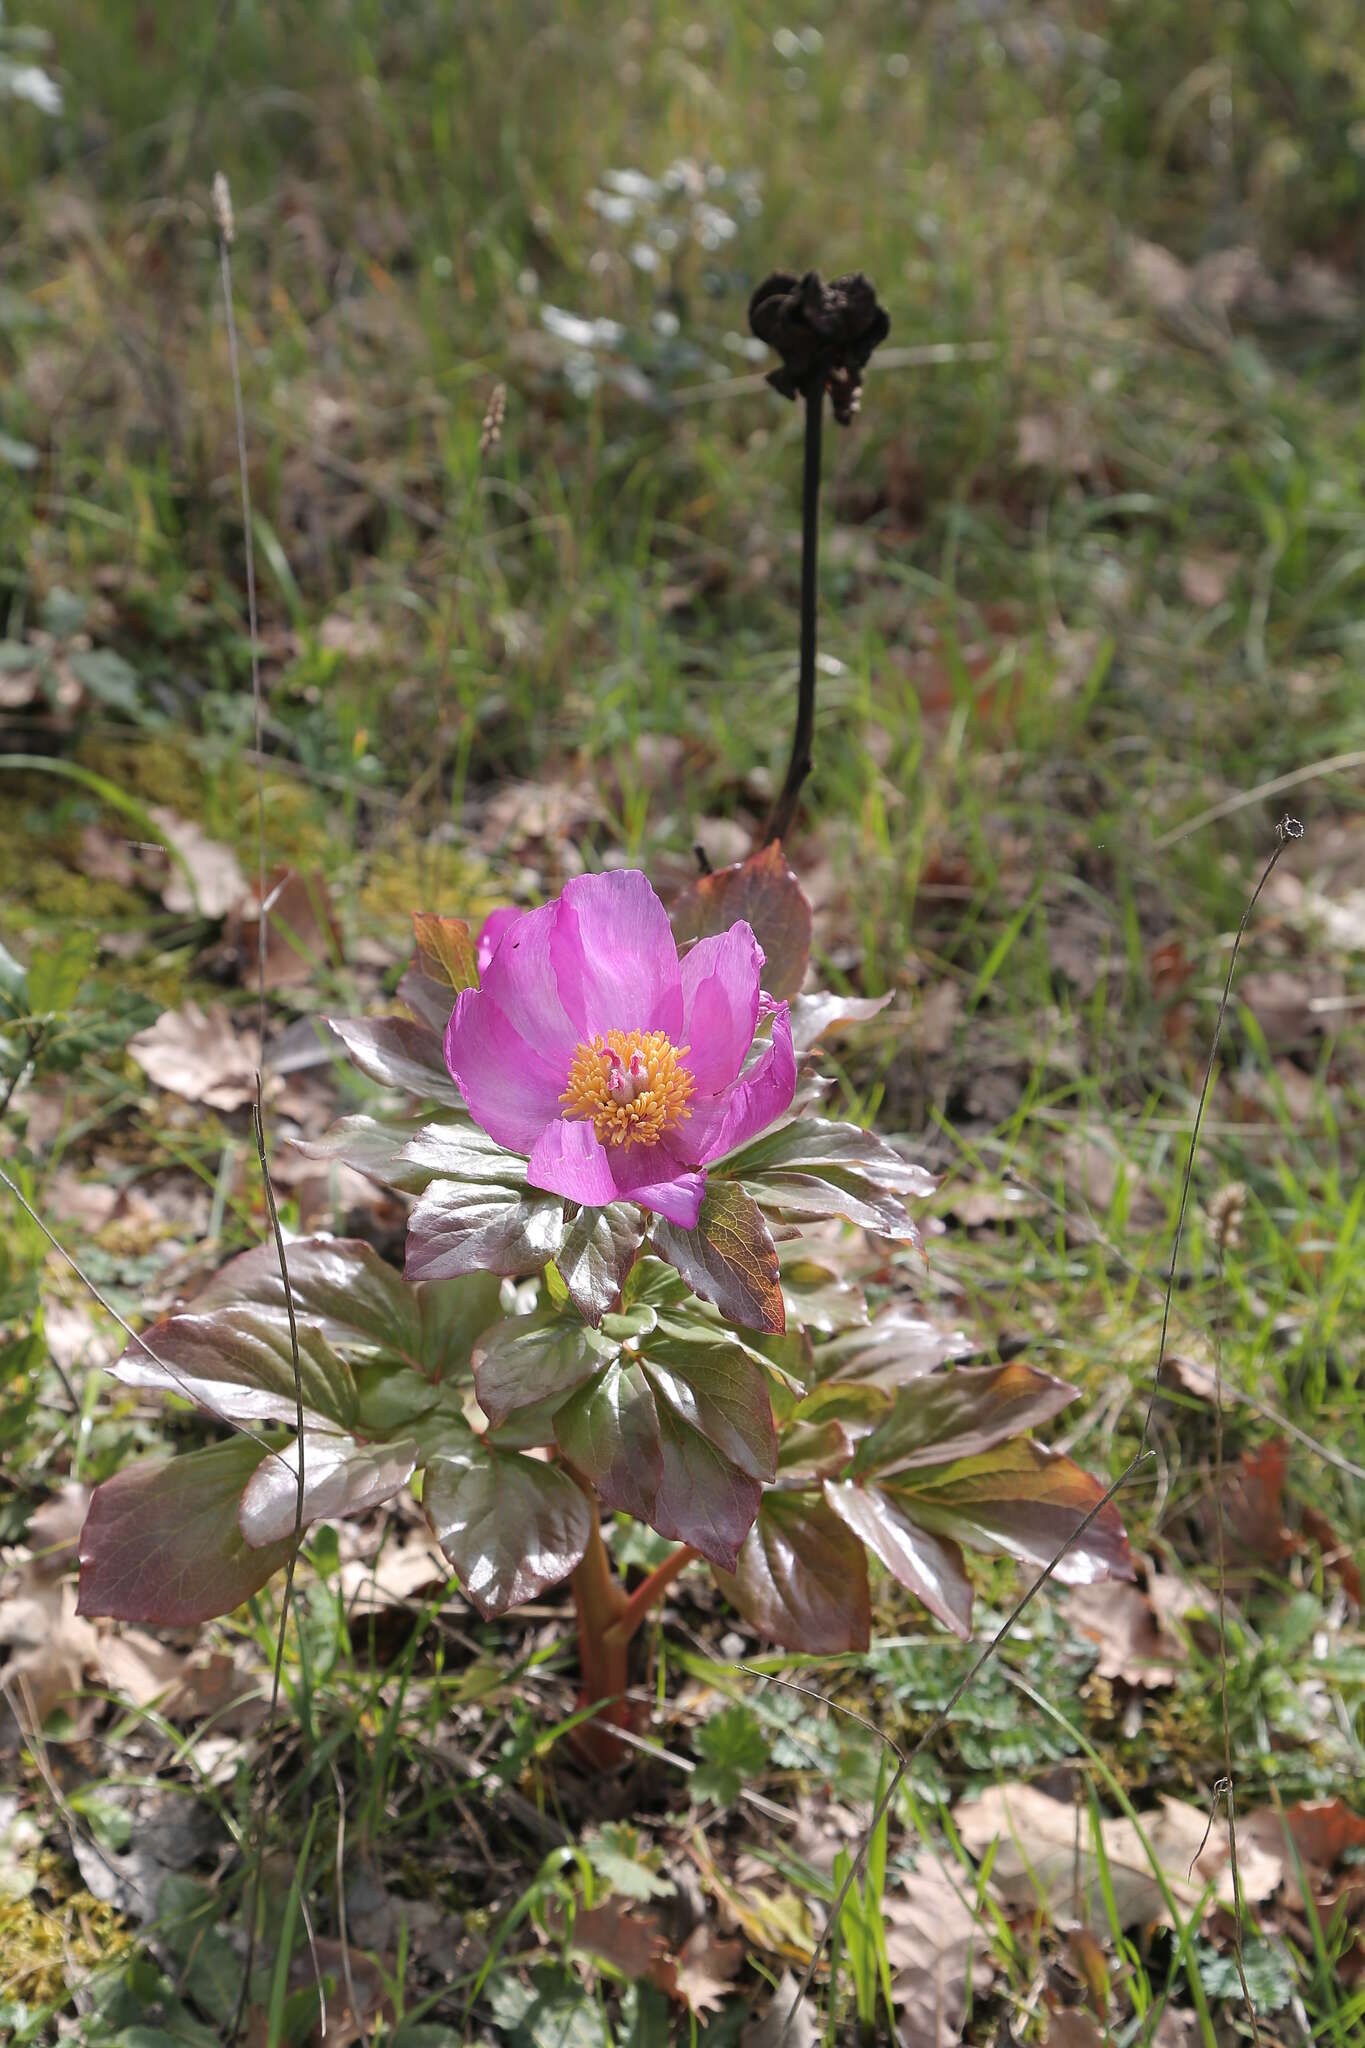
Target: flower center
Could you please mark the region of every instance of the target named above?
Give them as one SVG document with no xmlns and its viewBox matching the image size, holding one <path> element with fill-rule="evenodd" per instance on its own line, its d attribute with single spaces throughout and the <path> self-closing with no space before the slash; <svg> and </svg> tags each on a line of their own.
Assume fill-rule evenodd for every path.
<svg viewBox="0 0 1365 2048">
<path fill-rule="evenodd" d="M 663 1032 L 611 1031 L 579 1044 L 571 1062 L 567 1087 L 559 1098 L 569 1117 L 591 1121 L 601 1144 L 629 1148 L 633 1143 L 652 1144 L 692 1114 L 686 1105 L 696 1085 L 692 1073 L 678 1063 L 690 1047 L 675 1047 Z"/>
</svg>

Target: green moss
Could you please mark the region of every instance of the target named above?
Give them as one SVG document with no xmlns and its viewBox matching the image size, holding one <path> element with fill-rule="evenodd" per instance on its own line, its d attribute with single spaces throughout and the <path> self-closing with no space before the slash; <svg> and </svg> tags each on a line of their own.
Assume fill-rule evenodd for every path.
<svg viewBox="0 0 1365 2048">
<path fill-rule="evenodd" d="M 0 1897 L 0 1955 L 4 1957 L 6 1995 L 36 2006 L 61 2005 L 74 1978 L 107 1966 L 132 1947 L 134 1938 L 121 1915 L 82 1887 L 73 1885 L 66 1864 L 52 1851 L 41 1851 L 36 1860 L 38 1883 L 34 1893 L 19 1899 Z M 38 1904 L 38 1891 L 53 1902 L 49 1905 Z"/>
</svg>

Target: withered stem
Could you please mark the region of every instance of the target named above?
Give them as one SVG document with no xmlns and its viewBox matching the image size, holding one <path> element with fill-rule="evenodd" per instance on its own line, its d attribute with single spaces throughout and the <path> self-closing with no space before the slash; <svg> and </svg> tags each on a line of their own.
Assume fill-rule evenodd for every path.
<svg viewBox="0 0 1365 2048">
<path fill-rule="evenodd" d="M 819 512 L 825 377 L 822 371 L 811 379 L 804 390 L 805 424 L 802 500 L 802 567 L 800 625 L 800 657 L 797 717 L 790 760 L 784 785 L 774 805 L 765 830 L 764 844 L 787 837 L 794 819 L 802 787 L 811 772 L 815 722 Z"/>
</svg>

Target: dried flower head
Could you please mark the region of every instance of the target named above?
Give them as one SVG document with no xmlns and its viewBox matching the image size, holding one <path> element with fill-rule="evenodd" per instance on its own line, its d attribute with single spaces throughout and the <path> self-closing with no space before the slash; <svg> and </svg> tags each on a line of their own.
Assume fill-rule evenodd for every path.
<svg viewBox="0 0 1365 2048">
<path fill-rule="evenodd" d="M 506 406 L 506 385 L 500 382 L 494 386 L 483 420 L 480 444 L 480 458 L 485 459 L 496 450 L 500 442 Z"/>
<path fill-rule="evenodd" d="M 230 189 L 225 174 L 220 171 L 215 172 L 212 184 L 212 206 L 214 218 L 224 242 L 229 248 L 234 240 L 235 226 Z"/>
<path fill-rule="evenodd" d="M 846 427 L 858 409 L 863 372 L 874 349 L 887 337 L 891 322 L 870 281 L 859 271 L 824 284 L 813 270 L 800 278 L 786 273 L 773 273 L 757 287 L 750 300 L 749 319 L 754 334 L 782 356 L 782 367 L 769 373 L 768 382 L 784 396 L 793 399 L 812 388 L 828 388 L 836 420 Z"/>
<path fill-rule="evenodd" d="M 1241 1242 L 1241 1224 L 1248 1197 L 1248 1190 L 1242 1182 L 1230 1182 L 1218 1189 L 1208 1202 L 1207 1211 L 1211 1233 L 1219 1251 L 1235 1250 Z"/>
</svg>

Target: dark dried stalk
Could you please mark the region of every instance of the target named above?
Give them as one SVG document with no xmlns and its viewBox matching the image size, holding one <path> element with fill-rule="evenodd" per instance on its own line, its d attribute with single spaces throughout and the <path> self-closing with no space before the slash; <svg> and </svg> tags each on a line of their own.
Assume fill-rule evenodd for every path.
<svg viewBox="0 0 1365 2048">
<path fill-rule="evenodd" d="M 812 771 L 816 692 L 819 506 L 825 379 L 823 372 L 809 382 L 804 392 L 805 422 L 802 498 L 802 565 L 800 619 L 800 659 L 796 729 L 785 782 L 770 814 L 764 834 L 764 843 L 785 839 L 793 823 L 802 787 Z"/>
</svg>

